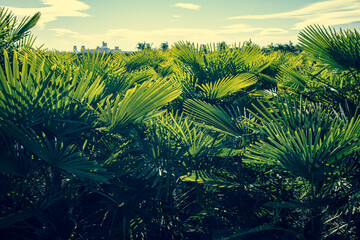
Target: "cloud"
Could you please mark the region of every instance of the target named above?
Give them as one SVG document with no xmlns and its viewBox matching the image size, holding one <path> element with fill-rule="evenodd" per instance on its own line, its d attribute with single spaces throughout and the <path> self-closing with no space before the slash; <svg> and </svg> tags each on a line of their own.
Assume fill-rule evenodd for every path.
<svg viewBox="0 0 360 240">
<path fill-rule="evenodd" d="M 235 25 L 222 26 L 223 29 L 219 31 L 220 33 L 224 34 L 228 34 L 245 33 L 249 33 L 254 32 L 265 29 L 263 28 L 255 28 L 250 26 L 246 24 L 233 24 Z"/>
<path fill-rule="evenodd" d="M 314 24 L 327 25 L 331 25 L 348 24 L 353 22 L 360 21 L 360 0 L 330 0 L 326 1 L 314 3 L 307 6 L 293 11 L 271 14 L 255 15 L 251 15 L 230 17 L 229 19 L 257 19 L 261 20 L 268 19 L 297 19 L 302 20 L 294 25 L 292 29 L 302 29 L 308 25 Z"/>
<path fill-rule="evenodd" d="M 75 36 L 79 35 L 79 33 L 71 30 L 70 29 L 58 28 L 54 28 L 52 29 L 48 29 L 51 31 L 55 31 L 55 35 L 58 36 L 66 36 L 68 37 Z"/>
<path fill-rule="evenodd" d="M 40 8 L 21 8 L 6 6 L 2 6 L 8 8 L 18 16 L 29 16 L 34 14 L 37 12 L 41 12 L 41 17 L 38 24 L 37 24 L 40 28 L 44 28 L 46 23 L 48 23 L 57 20 L 58 17 L 88 17 L 89 15 L 83 11 L 90 9 L 90 6 L 78 0 L 41 0 L 42 4 L 47 5 Z"/>
<path fill-rule="evenodd" d="M 177 7 L 193 10 L 198 10 L 202 7 L 200 5 L 185 3 L 177 3 L 173 5 L 176 7 Z"/>
<path fill-rule="evenodd" d="M 222 31 L 219 31 L 219 33 L 224 34 L 228 34 L 247 33 L 258 32 L 259 35 L 274 35 L 285 34 L 289 32 L 289 31 L 284 29 L 278 28 L 259 28 L 261 27 L 255 28 L 250 26 L 246 24 L 233 24 L 235 25 L 224 26 Z"/>
<path fill-rule="evenodd" d="M 288 30 L 283 29 L 279 28 L 263 28 L 261 32 L 260 31 L 259 35 L 279 35 L 288 33 Z"/>
</svg>

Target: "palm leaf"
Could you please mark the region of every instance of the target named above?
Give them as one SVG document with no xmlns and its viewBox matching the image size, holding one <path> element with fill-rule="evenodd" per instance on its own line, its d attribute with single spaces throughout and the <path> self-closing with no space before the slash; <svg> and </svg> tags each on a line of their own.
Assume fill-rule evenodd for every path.
<svg viewBox="0 0 360 240">
<path fill-rule="evenodd" d="M 195 119 L 199 124 L 213 130 L 221 132 L 231 136 L 241 138 L 247 135 L 251 135 L 251 131 L 249 130 L 242 117 L 235 111 L 230 112 L 205 102 L 198 100 L 187 100 L 184 104 L 185 112 Z"/>
<path fill-rule="evenodd" d="M 328 177 L 328 174 L 338 171 L 339 167 L 346 161 L 346 156 L 350 155 L 359 150 L 360 150 L 360 144 L 358 140 L 360 118 L 354 117 L 348 122 L 338 118 L 327 111 L 329 110 L 303 102 L 297 103 L 296 99 L 290 102 L 290 97 L 286 100 L 281 103 L 276 99 L 276 107 L 271 105 L 268 109 L 263 106 L 263 110 L 258 109 L 258 111 L 263 117 L 255 116 L 262 122 L 258 127 L 265 136 L 266 140 L 262 141 L 250 146 L 246 155 L 248 158 L 247 162 L 252 162 L 269 165 L 276 167 L 283 171 L 292 173 L 296 176 L 302 177 L 310 181 L 318 182 Z"/>
<path fill-rule="evenodd" d="M 216 143 L 216 138 L 210 135 L 209 130 L 200 127 L 196 125 L 189 119 L 183 114 L 177 114 L 169 113 L 165 115 L 160 117 L 159 116 L 157 120 L 176 136 L 181 142 L 183 146 L 187 151 L 190 156 L 194 158 L 200 159 L 205 156 L 215 155 L 215 153 L 218 149 L 220 143 Z"/>
<path fill-rule="evenodd" d="M 39 20 L 41 15 L 39 11 L 38 13 L 36 13 L 31 17 L 29 17 L 23 18 L 19 24 L 16 29 L 14 29 L 11 33 L 12 41 L 18 41 L 23 38 L 26 37 L 30 29 L 34 27 L 37 23 Z"/>
<path fill-rule="evenodd" d="M 12 13 L 7 9 L 3 8 L 1 8 L 0 15 L 0 39 L 2 40 L 1 44 L 3 44 L 3 41 L 7 41 L 7 39 L 6 39 L 10 33 L 14 25 L 14 17 Z"/>
<path fill-rule="evenodd" d="M 105 170 L 99 165 L 94 162 L 88 160 L 88 157 L 84 156 L 80 151 L 77 151 L 77 147 L 74 145 L 66 145 L 55 137 L 53 140 L 49 139 L 43 132 L 42 136 L 38 136 L 33 130 L 29 129 L 9 123 L 1 132 L 4 133 L 9 137 L 18 141 L 19 144 L 27 149 L 42 160 L 46 162 L 53 167 L 58 168 L 75 175 L 81 179 L 88 178 L 98 182 L 102 182 L 107 181 L 107 178 L 99 174 Z"/>
<path fill-rule="evenodd" d="M 241 74 L 234 77 L 230 77 L 221 79 L 215 82 L 206 83 L 199 86 L 199 88 L 203 91 L 202 94 L 206 99 L 215 100 L 213 99 L 218 99 L 241 90 L 256 83 L 256 77 L 250 74 Z"/>
<path fill-rule="evenodd" d="M 147 81 L 141 85 L 128 90 L 123 98 L 119 95 L 117 95 L 116 99 L 110 102 L 108 98 L 104 108 L 98 105 L 101 119 L 106 123 L 109 130 L 116 132 L 127 126 L 129 124 L 133 124 L 145 118 L 150 113 L 178 97 L 181 93 L 181 89 L 176 85 L 166 79 L 153 81 Z"/>
<path fill-rule="evenodd" d="M 332 28 L 326 28 L 315 25 L 313 26 L 309 26 L 301 32 L 299 37 L 300 45 L 303 49 L 311 54 L 325 64 L 329 64 L 332 68 L 336 68 L 342 70 L 349 70 L 353 69 L 359 72 L 360 68 L 360 34 L 356 29 L 352 30 L 341 30 L 337 32 Z"/>
</svg>

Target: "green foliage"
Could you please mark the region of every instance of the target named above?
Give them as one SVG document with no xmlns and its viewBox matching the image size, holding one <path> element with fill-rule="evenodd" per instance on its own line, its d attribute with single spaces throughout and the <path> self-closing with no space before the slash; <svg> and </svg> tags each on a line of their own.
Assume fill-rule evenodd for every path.
<svg viewBox="0 0 360 240">
<path fill-rule="evenodd" d="M 249 74 L 242 74 L 231 78 L 227 78 L 221 79 L 213 83 L 212 82 L 200 85 L 199 87 L 205 99 L 213 100 L 216 99 L 221 98 L 232 93 L 239 91 L 242 89 L 252 85 L 256 82 L 256 78 L 253 76 Z"/>
<path fill-rule="evenodd" d="M 360 52 L 359 53 L 360 45 L 360 34 L 356 29 L 352 30 L 340 30 L 340 32 L 336 32 L 335 29 L 329 27 L 328 29 L 317 25 L 313 26 L 306 27 L 300 34 L 299 38 L 301 47 L 306 51 L 311 54 L 315 57 L 319 59 L 322 63 L 329 64 L 332 68 L 336 68 L 342 70 L 350 70 L 352 69 L 358 72 L 360 68 L 359 62 Z"/>
<path fill-rule="evenodd" d="M 107 129 L 114 132 L 117 132 L 125 127 L 129 124 L 132 124 L 144 119 L 148 113 L 153 112 L 152 115 L 154 115 L 153 111 L 171 101 L 180 95 L 181 91 L 178 87 L 173 85 L 170 81 L 166 81 L 164 80 L 153 81 L 149 80 L 138 87 L 137 86 L 132 89 L 128 90 L 122 100 L 119 94 L 113 102 L 111 102 L 107 99 L 106 104 L 104 108 L 98 105 L 100 112 L 100 119 L 108 125 Z"/>
<path fill-rule="evenodd" d="M 11 13 L 3 9 L 0 13 L 0 42 L 3 53 L 0 76 L 0 235 L 7 239 L 317 239 L 358 239 L 359 229 L 360 118 L 358 113 L 359 97 L 359 33 L 355 30 L 337 31 L 316 26 L 310 26 L 300 33 L 301 54 L 295 45 L 276 45 L 269 49 L 262 49 L 252 42 L 230 45 L 223 43 L 203 45 L 180 41 L 171 47 L 163 43 L 160 51 L 143 42 L 138 44 L 139 51 L 127 55 L 122 53 L 106 54 L 85 52 L 78 54 L 30 48 L 29 30 L 36 24 L 40 15 L 25 19 L 18 26 Z"/>
<path fill-rule="evenodd" d="M 30 17 L 25 17 L 18 23 L 16 18 L 7 8 L 0 7 L 0 49 L 2 53 L 5 50 L 10 53 L 14 50 L 16 50 L 22 47 L 31 48 L 33 44 L 35 39 L 30 33 L 30 29 L 34 27 L 38 21 L 40 17 L 40 13 L 37 13 Z M 0 54 L 0 61 L 1 65 L 4 64 L 3 54 Z"/>
<path fill-rule="evenodd" d="M 204 102 L 197 100 L 188 100 L 185 104 L 185 109 L 188 114 L 196 119 L 196 121 L 210 129 L 213 129 L 220 132 L 228 134 L 234 137 L 240 137 L 245 134 L 249 133 L 248 129 L 245 125 L 247 124 L 242 121 L 242 119 L 236 111 L 232 112 L 228 111 L 228 112 L 220 108 Z"/>
</svg>

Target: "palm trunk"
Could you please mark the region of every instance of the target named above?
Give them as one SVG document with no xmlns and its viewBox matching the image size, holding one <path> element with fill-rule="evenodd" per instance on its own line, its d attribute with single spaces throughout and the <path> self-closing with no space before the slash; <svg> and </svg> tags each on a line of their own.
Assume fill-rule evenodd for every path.
<svg viewBox="0 0 360 240">
<path fill-rule="evenodd" d="M 316 208 L 311 210 L 311 217 L 307 223 L 305 224 L 304 231 L 304 235 L 306 239 L 311 240 L 321 240 L 322 238 L 322 230 L 323 226 L 322 219 L 322 213 L 321 208 Z"/>
</svg>

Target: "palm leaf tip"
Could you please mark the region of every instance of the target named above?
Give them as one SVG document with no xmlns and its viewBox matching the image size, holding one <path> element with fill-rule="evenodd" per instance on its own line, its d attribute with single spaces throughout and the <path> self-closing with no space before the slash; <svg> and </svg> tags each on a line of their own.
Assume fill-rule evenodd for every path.
<svg viewBox="0 0 360 240">
<path fill-rule="evenodd" d="M 239 137 L 243 136 L 247 134 L 249 130 L 245 125 L 240 116 L 239 118 L 238 114 L 228 112 L 221 108 L 199 100 L 186 100 L 184 104 L 185 112 L 195 119 L 199 124 L 207 128 L 227 134 L 234 137 Z"/>
</svg>

